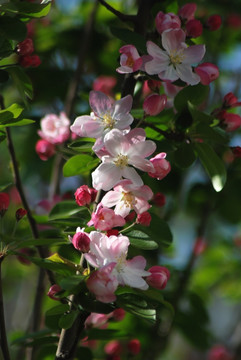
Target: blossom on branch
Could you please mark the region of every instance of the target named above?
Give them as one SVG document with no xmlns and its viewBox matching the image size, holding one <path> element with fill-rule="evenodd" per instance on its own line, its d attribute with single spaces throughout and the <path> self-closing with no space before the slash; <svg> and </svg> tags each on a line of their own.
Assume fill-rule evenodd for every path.
<svg viewBox="0 0 241 360">
<path fill-rule="evenodd" d="M 61 144 L 65 142 L 69 137 L 70 133 L 69 129 L 70 121 L 64 112 L 61 112 L 59 116 L 58 116 L 54 114 L 49 114 L 42 118 L 40 124 L 42 129 L 38 131 L 39 136 L 43 139 L 47 141 L 52 144 Z"/>
</svg>

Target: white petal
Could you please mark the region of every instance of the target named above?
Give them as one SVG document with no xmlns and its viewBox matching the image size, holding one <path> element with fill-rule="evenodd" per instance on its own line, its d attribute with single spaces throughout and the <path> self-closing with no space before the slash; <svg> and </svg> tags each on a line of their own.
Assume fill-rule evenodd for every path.
<svg viewBox="0 0 241 360">
<path fill-rule="evenodd" d="M 121 200 L 122 194 L 120 192 L 114 191 L 108 191 L 104 196 L 101 201 L 102 205 L 109 208 L 114 206 Z"/>
<path fill-rule="evenodd" d="M 108 96 L 103 93 L 99 91 L 91 91 L 90 93 L 89 100 L 90 106 L 94 113 L 102 117 L 104 115 L 108 112 L 110 112 L 112 107 L 112 103 Z"/>
<path fill-rule="evenodd" d="M 113 104 L 113 108 L 112 117 L 116 119 L 119 118 L 120 115 L 124 115 L 129 113 L 131 111 L 133 100 L 131 95 L 128 95 L 123 98 L 117 101 Z"/>
<path fill-rule="evenodd" d="M 143 184 L 143 182 L 141 178 L 134 168 L 130 167 L 125 167 L 122 171 L 122 176 L 127 179 L 131 180 L 134 185 L 137 186 L 142 186 Z"/>
<path fill-rule="evenodd" d="M 129 159 L 129 164 L 130 164 L 139 169 L 143 171 L 149 172 L 153 172 L 154 170 L 153 164 L 148 160 L 136 155 L 131 157 L 133 158 Z"/>
<path fill-rule="evenodd" d="M 121 177 L 121 169 L 115 166 L 114 164 L 110 163 L 102 163 L 92 174 L 92 179 L 93 187 L 97 190 L 103 189 L 103 190 L 107 191 L 109 190 L 120 181 Z"/>
<path fill-rule="evenodd" d="M 199 83 L 200 82 L 200 78 L 197 74 L 193 72 L 192 68 L 190 65 L 186 65 L 180 64 L 181 65 L 177 65 L 176 69 L 179 76 L 181 80 L 182 80 L 191 85 L 195 85 Z"/>
<path fill-rule="evenodd" d="M 103 128 L 98 120 L 94 120 L 91 116 L 81 116 L 76 118 L 73 124 L 70 128 L 72 132 L 76 133 L 78 136 L 87 137 L 91 137 L 96 138 L 100 137 L 103 131 Z"/>
<path fill-rule="evenodd" d="M 130 157 L 135 156 L 139 156 L 145 158 L 151 155 L 156 149 L 156 145 L 153 141 L 149 140 L 140 142 L 133 144 L 130 148 L 129 147 L 128 154 Z"/>
<path fill-rule="evenodd" d="M 199 63 L 202 59 L 204 57 L 205 51 L 205 45 L 193 45 L 184 50 L 184 56 L 185 56 L 182 63 L 185 64 L 190 64 L 188 65 Z"/>
<path fill-rule="evenodd" d="M 130 144 L 121 131 L 117 129 L 113 129 L 107 134 L 106 135 L 104 139 L 104 144 L 106 149 L 111 155 L 115 157 L 119 154 L 126 154 L 130 146 Z"/>
<path fill-rule="evenodd" d="M 157 75 L 163 80 L 170 81 L 172 82 L 178 79 L 179 77 L 176 70 L 175 69 L 173 65 L 171 65 L 167 67 L 165 71 L 164 71 Z"/>
<path fill-rule="evenodd" d="M 173 29 L 169 31 L 164 31 L 162 34 L 162 44 L 165 50 L 169 53 L 173 51 L 173 50 L 177 50 L 182 48 L 185 46 L 184 44 L 186 36 L 184 31 L 181 29 Z"/>
</svg>

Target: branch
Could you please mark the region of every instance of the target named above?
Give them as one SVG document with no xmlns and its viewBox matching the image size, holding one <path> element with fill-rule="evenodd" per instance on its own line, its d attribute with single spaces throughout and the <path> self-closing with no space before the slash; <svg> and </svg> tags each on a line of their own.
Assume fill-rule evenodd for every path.
<svg viewBox="0 0 241 360">
<path fill-rule="evenodd" d="M 135 15 L 130 15 L 124 14 L 115 9 L 104 0 L 98 0 L 100 4 L 101 4 L 108 10 L 118 17 L 121 21 L 126 22 L 130 21 L 135 23 L 137 18 L 137 16 Z"/>
<path fill-rule="evenodd" d="M 2 283 L 1 268 L 2 262 L 4 258 L 2 254 L 0 254 L 0 344 L 4 360 L 10 360 L 10 358 L 8 346 L 6 331 L 5 323 L 4 310 L 3 298 Z"/>
<path fill-rule="evenodd" d="M 183 141 L 185 137 L 184 134 L 180 133 L 178 133 L 171 131 L 168 132 L 164 130 L 160 129 L 154 125 L 146 121 L 142 122 L 142 126 L 143 125 L 150 128 L 154 130 L 165 137 L 166 139 L 170 140 L 179 141 L 177 142 Z"/>
</svg>

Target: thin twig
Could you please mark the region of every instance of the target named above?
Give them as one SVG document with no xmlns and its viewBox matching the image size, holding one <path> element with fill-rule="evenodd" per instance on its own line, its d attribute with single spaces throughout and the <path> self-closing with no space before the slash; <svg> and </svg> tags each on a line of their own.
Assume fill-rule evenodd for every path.
<svg viewBox="0 0 241 360">
<path fill-rule="evenodd" d="M 6 360 L 10 360 L 10 356 L 8 346 L 6 331 L 5 323 L 4 310 L 3 298 L 2 281 L 1 269 L 2 263 L 4 258 L 2 254 L 0 254 L 0 343 L 3 356 L 3 359 Z"/>
<path fill-rule="evenodd" d="M 111 12 L 116 16 L 122 21 L 125 22 L 130 22 L 128 21 L 135 22 L 136 22 L 137 18 L 137 16 L 136 15 L 132 15 L 124 14 L 119 11 L 115 9 L 104 0 L 98 0 L 100 4 L 102 4 L 105 8 Z"/>
</svg>

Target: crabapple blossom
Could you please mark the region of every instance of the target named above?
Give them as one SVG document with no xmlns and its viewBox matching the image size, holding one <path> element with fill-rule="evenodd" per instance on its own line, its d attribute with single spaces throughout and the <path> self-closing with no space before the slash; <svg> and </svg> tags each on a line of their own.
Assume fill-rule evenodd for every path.
<svg viewBox="0 0 241 360">
<path fill-rule="evenodd" d="M 126 313 L 124 309 L 120 308 L 115 309 L 112 313 L 112 316 L 115 321 L 122 321 L 124 318 Z"/>
<path fill-rule="evenodd" d="M 197 8 L 197 4 L 195 3 L 188 3 L 184 5 L 179 9 L 178 14 L 183 20 L 189 20 L 194 18 L 194 14 L 195 14 Z"/>
<path fill-rule="evenodd" d="M 117 82 L 117 80 L 115 77 L 111 76 L 100 76 L 94 80 L 93 85 L 93 90 L 102 92 L 108 96 L 112 96 L 112 90 L 115 86 Z"/>
<path fill-rule="evenodd" d="M 238 103 L 238 98 L 231 92 L 230 92 L 226 94 L 223 99 L 223 107 L 227 108 L 231 107 L 235 107 L 237 106 L 236 104 L 240 105 L 239 101 Z"/>
<path fill-rule="evenodd" d="M 76 191 L 74 195 L 75 195 L 75 198 L 76 202 L 79 206 L 83 206 L 88 205 L 94 201 L 95 201 L 96 195 L 97 195 L 97 191 L 94 189 L 90 188 L 86 185 L 81 185 Z"/>
<path fill-rule="evenodd" d="M 89 226 L 94 225 L 95 228 L 99 230 L 104 231 L 112 229 L 114 227 L 121 226 L 125 225 L 125 220 L 122 216 L 118 215 L 114 212 L 114 210 L 104 207 L 103 208 L 101 204 L 99 204 L 96 211 L 92 213 L 91 219 L 88 223 Z"/>
<path fill-rule="evenodd" d="M 113 129 L 104 137 L 104 145 L 108 154 L 101 157 L 102 162 L 92 174 L 93 187 L 98 190 L 102 189 L 106 191 L 110 190 L 114 186 L 123 178 L 131 180 L 135 186 L 142 186 L 143 182 L 141 178 L 134 168 L 127 165 L 131 165 L 143 171 L 153 172 L 154 168 L 151 162 L 145 158 L 151 155 L 155 151 L 156 147 L 155 143 L 150 140 L 145 141 L 145 132 L 139 131 L 131 131 L 125 135 L 119 129 Z"/>
<path fill-rule="evenodd" d="M 154 170 L 154 171 L 148 173 L 149 176 L 156 178 L 159 180 L 163 179 L 170 171 L 171 170 L 171 166 L 169 162 L 165 159 L 166 157 L 166 153 L 163 152 L 158 154 L 155 157 L 150 159 L 151 163 L 153 164 Z"/>
<path fill-rule="evenodd" d="M 199 83 L 200 77 L 192 71 L 192 64 L 195 64 L 201 61 L 205 53 L 205 45 L 195 45 L 187 47 L 185 43 L 186 33 L 181 29 L 173 29 L 162 33 L 162 45 L 164 50 L 151 41 L 147 41 L 147 48 L 148 54 L 152 56 L 153 59 L 145 64 L 145 70 L 148 74 L 153 75 L 157 74 L 160 79 L 172 82 L 180 78 L 183 81 L 191 85 L 195 85 Z"/>
<path fill-rule="evenodd" d="M 83 231 L 77 231 L 75 235 L 73 236 L 72 241 L 73 246 L 78 250 L 84 253 L 88 252 L 90 248 L 90 239 L 88 235 L 88 234 Z"/>
<path fill-rule="evenodd" d="M 91 313 L 87 318 L 85 321 L 85 328 L 89 329 L 92 328 L 102 328 L 102 329 L 106 327 L 108 321 L 110 316 L 105 315 L 107 314 Z"/>
<path fill-rule="evenodd" d="M 116 297 L 114 293 L 116 290 L 118 286 L 118 282 L 116 277 L 112 274 L 115 267 L 115 263 L 113 262 L 112 262 L 93 272 L 88 279 L 86 283 L 87 287 L 96 297 L 96 299 L 102 302 L 107 303 L 112 302 L 116 300 Z"/>
<path fill-rule="evenodd" d="M 128 351 L 133 355 L 138 355 L 141 349 L 141 344 L 139 340 L 137 339 L 133 339 L 129 341 L 127 345 Z"/>
<path fill-rule="evenodd" d="M 157 192 L 154 196 L 152 202 L 153 200 L 153 202 L 156 206 L 163 207 L 165 205 L 166 201 L 165 195 L 159 192 Z"/>
<path fill-rule="evenodd" d="M 170 276 L 170 273 L 168 269 L 164 267 L 160 266 L 154 266 L 148 269 L 148 271 L 152 274 L 146 278 L 147 283 L 151 286 L 157 289 L 161 290 L 165 288 L 168 280 Z"/>
<path fill-rule="evenodd" d="M 143 104 L 143 108 L 146 114 L 153 116 L 157 115 L 165 108 L 167 101 L 167 97 L 165 94 L 161 95 L 157 94 L 151 94 L 145 99 Z"/>
<path fill-rule="evenodd" d="M 113 340 L 111 341 L 110 341 L 105 345 L 104 350 L 107 355 L 111 355 L 111 356 L 115 355 L 119 355 L 122 351 L 122 347 L 119 341 L 117 340 Z"/>
<path fill-rule="evenodd" d="M 232 360 L 232 357 L 230 353 L 225 346 L 217 344 L 218 345 L 213 346 L 209 352 L 208 356 L 208 360 Z"/>
<path fill-rule="evenodd" d="M 156 28 L 159 34 L 162 34 L 164 31 L 172 29 L 177 29 L 181 27 L 181 22 L 180 18 L 176 15 L 172 13 L 168 13 L 166 14 L 161 11 L 159 12 L 158 12 L 156 16 L 155 21 Z"/>
<path fill-rule="evenodd" d="M 84 254 L 85 258 L 89 263 L 92 266 L 96 268 L 101 268 L 109 264 L 114 264 L 112 273 L 117 279 L 119 284 L 141 289 L 145 291 L 148 287 L 146 281 L 142 278 L 151 274 L 143 269 L 146 267 L 146 261 L 144 257 L 140 256 L 136 256 L 130 260 L 126 260 L 129 245 L 130 243 L 128 237 L 122 235 L 116 236 L 113 235 L 109 237 L 102 233 L 94 231 L 90 233 L 90 249 L 89 253 Z"/>
<path fill-rule="evenodd" d="M 103 145 L 103 140 L 105 135 L 110 131 L 115 128 L 122 130 L 129 129 L 130 124 L 133 122 L 133 118 L 130 112 L 132 105 L 132 97 L 129 95 L 121 99 L 114 102 L 106 95 L 104 93 L 97 91 L 91 91 L 89 98 L 90 106 L 93 111 L 89 116 L 87 115 L 81 116 L 76 118 L 72 126 L 70 127 L 71 131 L 82 137 L 90 137 L 98 139 L 98 142 L 94 145 L 93 150 L 96 151 L 100 149 Z"/>
<path fill-rule="evenodd" d="M 15 216 L 17 221 L 20 221 L 27 213 L 27 212 L 24 208 L 20 208 L 16 210 Z"/>
<path fill-rule="evenodd" d="M 116 69 L 116 71 L 122 74 L 127 73 L 131 73 L 136 71 L 140 69 L 143 63 L 143 61 L 138 52 L 135 46 L 131 45 L 124 45 L 118 50 L 121 54 L 120 59 L 120 67 Z"/>
<path fill-rule="evenodd" d="M 39 136 L 43 139 L 53 144 L 60 144 L 65 142 L 69 137 L 70 133 L 69 128 L 70 124 L 70 120 L 69 120 L 64 112 L 61 112 L 59 116 L 58 116 L 54 114 L 49 114 L 42 118 L 40 124 L 42 129 L 38 131 Z"/>
<path fill-rule="evenodd" d="M 22 56 L 29 55 L 33 53 L 34 49 L 34 47 L 33 42 L 31 38 L 26 38 L 26 39 L 19 43 L 18 42 L 17 49 L 17 53 Z"/>
<path fill-rule="evenodd" d="M 136 221 L 137 223 L 142 225 L 145 226 L 150 226 L 150 223 L 152 219 L 150 213 L 146 212 L 144 212 L 142 213 L 137 215 L 137 221 Z"/>
<path fill-rule="evenodd" d="M 196 38 L 202 35 L 203 29 L 202 23 L 198 20 L 196 19 L 190 19 L 186 24 L 186 30 L 187 36 L 192 38 Z"/>
<path fill-rule="evenodd" d="M 55 145 L 44 139 L 39 139 L 41 140 L 38 140 L 35 146 L 35 148 L 36 152 L 41 160 L 46 161 L 55 154 Z"/>
<path fill-rule="evenodd" d="M 211 63 L 206 62 L 199 65 L 195 68 L 195 72 L 199 75 L 201 84 L 205 85 L 209 85 L 210 83 L 211 82 L 215 80 L 219 77 L 219 70 L 217 66 Z"/>
<path fill-rule="evenodd" d="M 125 217 L 129 214 L 132 209 L 138 214 L 142 213 L 150 208 L 148 201 L 152 198 L 153 194 L 152 190 L 146 185 L 140 187 L 136 187 L 130 180 L 123 180 L 118 184 L 114 187 L 113 191 L 110 191 L 105 194 L 101 201 L 102 205 L 106 207 L 111 207 L 115 206 L 114 212 L 119 215 Z"/>
<path fill-rule="evenodd" d="M 227 113 L 229 112 L 224 111 L 225 113 L 222 117 L 223 121 L 222 122 L 225 126 L 225 131 L 230 132 L 237 130 L 241 125 L 241 116 L 237 114 L 231 113 Z"/>
<path fill-rule="evenodd" d="M 41 60 L 38 55 L 24 55 L 19 57 L 19 64 L 23 67 L 37 67 L 41 64 Z"/>
</svg>

